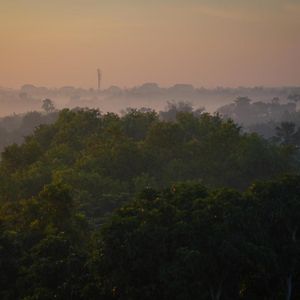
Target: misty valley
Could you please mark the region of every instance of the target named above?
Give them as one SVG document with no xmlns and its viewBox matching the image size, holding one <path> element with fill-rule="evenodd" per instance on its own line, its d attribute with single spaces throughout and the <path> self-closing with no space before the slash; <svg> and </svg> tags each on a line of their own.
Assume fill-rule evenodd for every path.
<svg viewBox="0 0 300 300">
<path fill-rule="evenodd" d="M 254 1 L 220 0 L 0 0 L 0 300 L 300 300 L 300 10 L 300 0 L 274 0 Z"/>
</svg>

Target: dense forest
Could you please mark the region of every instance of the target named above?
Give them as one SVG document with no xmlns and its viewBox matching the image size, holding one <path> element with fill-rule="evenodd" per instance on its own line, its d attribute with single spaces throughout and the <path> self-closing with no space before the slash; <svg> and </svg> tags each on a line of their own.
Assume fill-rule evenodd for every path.
<svg viewBox="0 0 300 300">
<path fill-rule="evenodd" d="M 231 120 L 238 117 L 239 105 L 254 105 L 242 99 L 239 103 L 223 109 L 223 114 L 209 114 L 201 109 L 193 110 L 189 105 L 169 103 L 168 110 L 158 113 L 150 109 L 128 109 L 120 115 L 113 113 L 102 113 L 96 109 L 64 109 L 60 111 L 45 107 L 45 112 L 28 114 L 19 118 L 10 134 L 20 138 L 3 145 L 0 168 L 0 299 L 8 299 L 192 299 L 230 300 L 239 299 L 299 299 L 300 295 L 300 176 L 299 130 L 291 120 L 276 119 L 273 137 L 266 138 Z M 8 118 L 3 118 L 0 125 L 12 128 Z M 297 115 L 295 104 L 289 115 Z M 5 132 L 0 132 L 4 136 L 10 136 Z"/>
</svg>

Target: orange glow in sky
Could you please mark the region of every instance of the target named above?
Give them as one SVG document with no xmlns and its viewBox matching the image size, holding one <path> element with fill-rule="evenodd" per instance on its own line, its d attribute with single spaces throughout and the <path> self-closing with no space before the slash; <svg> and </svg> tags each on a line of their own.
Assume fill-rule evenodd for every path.
<svg viewBox="0 0 300 300">
<path fill-rule="evenodd" d="M 159 0 L 121 0 L 58 0 L 47 1 L 33 0 L 2 0 L 0 11 L 0 86 L 17 87 L 27 83 L 45 86 L 57 86 L 70 85 L 82 87 L 96 87 L 96 70 L 99 66 L 103 71 L 103 86 L 107 87 L 114 84 L 124 87 L 137 85 L 147 82 L 157 82 L 162 85 L 171 85 L 175 83 L 190 83 L 196 86 L 245 86 L 266 85 L 271 86 L 300 85 L 300 0 L 257 0 L 249 1 L 225 0 L 221 1 L 211 0 Z"/>
</svg>

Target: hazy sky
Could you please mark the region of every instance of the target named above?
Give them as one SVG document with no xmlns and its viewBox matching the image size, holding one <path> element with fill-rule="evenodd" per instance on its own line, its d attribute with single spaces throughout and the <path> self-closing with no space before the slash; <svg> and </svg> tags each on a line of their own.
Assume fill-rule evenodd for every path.
<svg viewBox="0 0 300 300">
<path fill-rule="evenodd" d="M 162 85 L 171 85 L 175 83 L 191 83 L 197 86 L 243 86 L 266 85 L 271 86 L 300 85 L 300 0 L 145 0 L 0 0 L 0 86 L 15 87 L 27 83 L 48 86 L 56 86 L 71 85 L 85 87 L 96 87 L 96 67 L 103 69 L 103 83 L 105 87 L 114 84 L 122 86 L 132 86 L 155 81 Z"/>
</svg>

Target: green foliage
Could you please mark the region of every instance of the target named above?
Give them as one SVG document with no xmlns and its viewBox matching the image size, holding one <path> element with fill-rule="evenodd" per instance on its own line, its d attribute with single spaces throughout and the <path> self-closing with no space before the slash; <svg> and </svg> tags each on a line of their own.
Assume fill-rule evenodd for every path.
<svg viewBox="0 0 300 300">
<path fill-rule="evenodd" d="M 47 124 L 53 123 L 57 118 L 58 112 L 56 111 L 46 114 L 35 111 L 32 112 L 29 112 L 25 114 L 14 115 L 2 118 L 0 118 L 0 152 L 2 152 L 6 146 L 11 145 L 15 143 L 20 145 L 24 141 L 26 137 L 32 134 L 38 127 L 43 127 Z M 34 136 L 37 138 L 37 135 Z"/>
<path fill-rule="evenodd" d="M 244 195 L 231 189 L 208 190 L 196 183 L 179 183 L 162 192 L 147 190 L 135 200 L 116 211 L 102 228 L 98 246 L 99 251 L 96 272 L 102 283 L 102 291 L 110 299 L 264 299 L 277 299 L 281 298 L 296 299 L 300 296 L 297 284 L 300 278 L 299 216 L 300 194 L 300 177 L 290 176 L 275 181 L 255 183 Z"/>
<path fill-rule="evenodd" d="M 32 136 L 28 137 L 22 145 L 12 145 L 3 150 L 0 168 L 0 177 L 2 182 L 0 198 L 14 200 L 38 195 L 44 185 L 52 183 L 58 178 L 62 182 L 68 184 L 80 205 L 89 216 L 95 218 L 95 222 L 113 208 L 118 206 L 118 202 L 112 205 L 111 196 L 117 199 L 119 193 L 132 195 L 147 186 L 163 188 L 177 181 L 188 180 L 197 180 L 213 187 L 224 186 L 242 189 L 256 179 L 267 179 L 285 172 L 296 171 L 299 167 L 295 157 L 297 150 L 288 145 L 279 145 L 268 142 L 254 134 L 244 134 L 238 126 L 230 120 L 222 120 L 219 115 L 210 115 L 206 113 L 196 113 L 188 109 L 176 108 L 176 119 L 172 121 L 160 121 L 155 111 L 130 109 L 121 117 L 111 113 L 103 114 L 93 109 L 62 110 L 55 124 L 38 126 Z M 92 207 L 98 207 L 97 211 L 98 217 L 94 213 Z"/>
<path fill-rule="evenodd" d="M 186 110 L 177 111 L 170 121 L 160 120 L 155 112 L 147 110 L 129 110 L 121 117 L 111 113 L 103 114 L 96 110 L 83 109 L 65 110 L 61 111 L 55 124 L 39 126 L 21 145 L 14 144 L 4 149 L 0 166 L 0 268 L 0 299 L 207 299 L 218 300 L 283 298 L 298 299 L 300 292 L 295 283 L 299 281 L 300 178 L 296 175 L 266 182 L 254 183 L 247 191 L 243 192 L 255 180 L 272 179 L 285 172 L 294 173 L 299 172 L 298 149 L 292 145 L 273 143 L 253 134 L 244 133 L 232 120 L 223 120 L 220 116 Z"/>
</svg>

